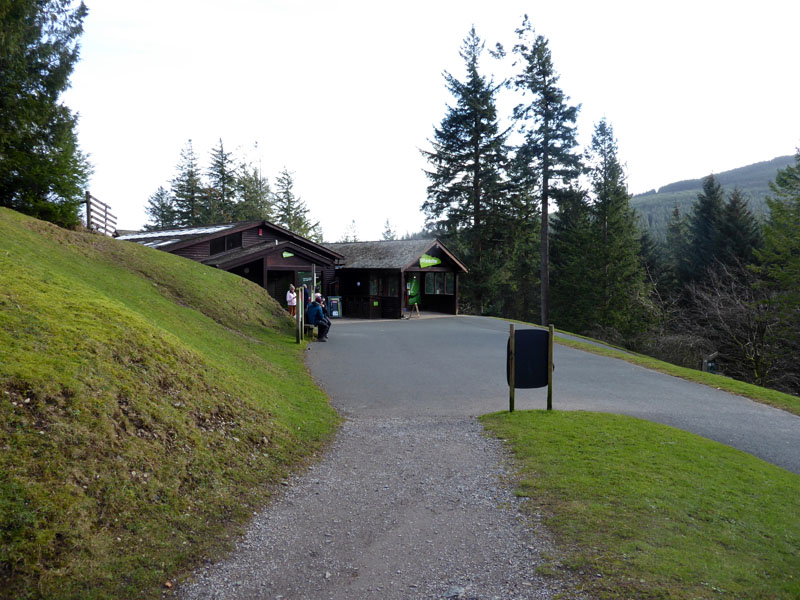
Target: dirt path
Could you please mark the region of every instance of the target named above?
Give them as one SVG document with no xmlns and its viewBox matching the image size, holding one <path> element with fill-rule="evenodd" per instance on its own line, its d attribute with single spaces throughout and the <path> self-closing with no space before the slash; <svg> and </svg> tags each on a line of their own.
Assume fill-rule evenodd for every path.
<svg viewBox="0 0 800 600">
<path fill-rule="evenodd" d="M 536 569 L 551 548 L 545 540 L 522 521 L 514 496 L 501 481 L 503 457 L 499 442 L 483 437 L 480 425 L 473 418 L 363 418 L 348 419 L 325 459 L 291 482 L 285 491 L 269 509 L 255 518 L 247 534 L 227 561 L 198 572 L 193 583 L 181 589 L 180 598 L 283 598 L 287 599 L 424 598 L 551 598 L 561 590 L 557 581 L 537 576 Z"/>
</svg>

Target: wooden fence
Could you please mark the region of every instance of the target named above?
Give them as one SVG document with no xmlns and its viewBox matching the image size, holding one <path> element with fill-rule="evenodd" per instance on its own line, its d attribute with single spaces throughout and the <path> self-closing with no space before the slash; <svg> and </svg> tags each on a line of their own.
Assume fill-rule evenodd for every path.
<svg viewBox="0 0 800 600">
<path fill-rule="evenodd" d="M 86 213 L 86 228 L 112 237 L 116 231 L 117 225 L 116 217 L 110 211 L 110 206 L 93 197 L 88 190 L 85 195 Z"/>
</svg>

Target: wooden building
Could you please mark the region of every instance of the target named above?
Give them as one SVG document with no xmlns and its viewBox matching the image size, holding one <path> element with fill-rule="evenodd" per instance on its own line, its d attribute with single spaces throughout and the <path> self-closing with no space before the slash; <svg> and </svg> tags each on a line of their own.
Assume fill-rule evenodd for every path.
<svg viewBox="0 0 800 600">
<path fill-rule="evenodd" d="M 341 263 L 326 270 L 326 291 L 329 296 L 342 296 L 342 314 L 347 317 L 376 318 L 402 318 L 404 308 L 408 308 L 409 292 L 415 288 L 419 290 L 419 309 L 452 314 L 458 313 L 458 275 L 469 271 L 464 264 L 436 239 L 366 242 L 329 243 L 324 245 L 343 259 Z"/>
<path fill-rule="evenodd" d="M 265 288 L 277 300 L 285 306 L 285 298 L 290 282 L 299 287 L 305 282 L 311 292 L 315 281 L 319 290 L 326 290 L 331 282 L 324 279 L 326 273 L 332 279 L 335 272 L 334 267 L 342 261 L 343 257 L 335 251 L 266 221 L 250 221 L 229 224 L 155 231 L 145 231 L 118 235 L 117 239 L 134 242 L 188 258 L 237 274 Z"/>
</svg>

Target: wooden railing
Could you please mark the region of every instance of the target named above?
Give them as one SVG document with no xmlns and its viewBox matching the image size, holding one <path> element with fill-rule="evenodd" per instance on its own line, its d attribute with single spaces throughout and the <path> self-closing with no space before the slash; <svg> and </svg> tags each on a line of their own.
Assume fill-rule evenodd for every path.
<svg viewBox="0 0 800 600">
<path fill-rule="evenodd" d="M 93 197 L 88 190 L 85 195 L 86 213 L 86 228 L 109 236 L 113 236 L 117 228 L 117 222 L 116 218 L 110 211 L 110 206 Z"/>
</svg>

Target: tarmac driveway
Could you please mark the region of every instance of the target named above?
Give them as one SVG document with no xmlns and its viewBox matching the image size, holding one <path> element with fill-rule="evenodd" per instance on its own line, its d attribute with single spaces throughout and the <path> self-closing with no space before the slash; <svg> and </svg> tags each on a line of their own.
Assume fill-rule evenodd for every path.
<svg viewBox="0 0 800 600">
<path fill-rule="evenodd" d="M 470 416 L 508 409 L 508 388 L 504 377 L 508 322 L 489 318 L 461 316 L 399 321 L 334 322 L 329 344 L 315 346 L 309 355 L 309 367 L 344 414 L 383 417 L 428 416 Z M 737 396 L 617 360 L 555 345 L 554 409 L 559 410 L 586 410 L 625 414 L 680 428 L 735 447 L 800 475 L 800 417 Z M 516 391 L 515 406 L 517 410 L 546 408 L 546 388 Z"/>
</svg>

